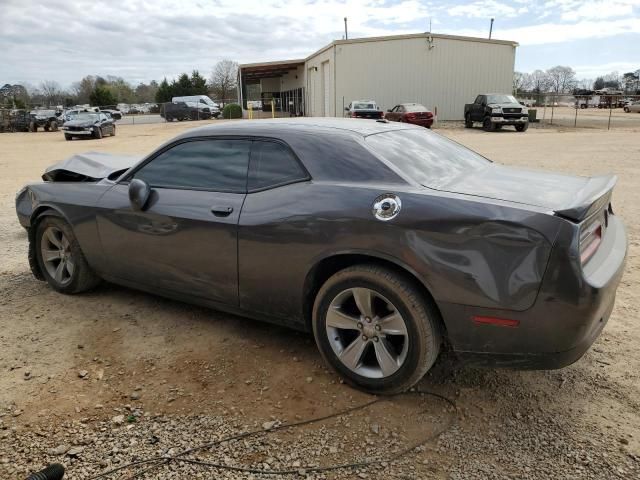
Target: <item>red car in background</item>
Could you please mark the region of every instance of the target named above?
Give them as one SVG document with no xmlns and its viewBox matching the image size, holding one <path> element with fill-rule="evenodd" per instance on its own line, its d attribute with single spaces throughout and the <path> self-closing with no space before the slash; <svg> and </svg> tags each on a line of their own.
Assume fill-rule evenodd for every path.
<svg viewBox="0 0 640 480">
<path fill-rule="evenodd" d="M 403 103 L 405 104 L 400 104 L 387 111 L 385 118 L 390 121 L 395 121 L 408 123 L 421 126 L 428 128 L 432 126 L 434 119 L 433 113 L 421 104 L 413 103 Z"/>
</svg>

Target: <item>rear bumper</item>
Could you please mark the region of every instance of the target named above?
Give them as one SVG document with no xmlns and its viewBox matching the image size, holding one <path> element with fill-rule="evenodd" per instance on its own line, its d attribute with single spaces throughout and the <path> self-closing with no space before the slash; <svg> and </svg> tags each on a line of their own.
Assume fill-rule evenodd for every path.
<svg viewBox="0 0 640 480">
<path fill-rule="evenodd" d="M 455 352 L 469 361 L 483 365 L 530 369 L 545 369 L 562 368 L 580 359 L 602 332 L 614 307 L 617 289 L 623 274 L 626 261 L 627 245 L 626 231 L 620 219 L 611 214 L 607 233 L 599 250 L 583 269 L 576 258 L 572 257 L 570 246 L 574 225 L 567 223 L 552 252 L 536 301 L 532 307 L 524 311 L 490 309 L 450 304 L 439 305 L 447 328 L 448 337 Z M 503 326 L 475 323 L 474 318 L 480 316 L 517 321 L 517 326 Z"/>
<path fill-rule="evenodd" d="M 407 124 L 408 123 L 414 125 L 425 127 L 431 127 L 433 124 L 433 118 L 429 119 L 423 119 L 409 120 L 405 120 Z"/>
</svg>

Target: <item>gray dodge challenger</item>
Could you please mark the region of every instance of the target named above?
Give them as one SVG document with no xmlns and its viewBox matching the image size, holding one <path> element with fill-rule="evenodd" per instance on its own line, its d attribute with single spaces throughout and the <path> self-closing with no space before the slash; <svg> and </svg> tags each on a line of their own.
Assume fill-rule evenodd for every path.
<svg viewBox="0 0 640 480">
<path fill-rule="evenodd" d="M 429 370 L 444 347 L 477 364 L 523 368 L 560 368 L 578 360 L 598 337 L 610 315 L 626 259 L 627 241 L 624 226 L 610 204 L 615 176 L 581 177 L 501 166 L 434 132 L 410 125 L 380 121 L 312 118 L 233 122 L 189 130 L 142 158 L 90 153 L 75 156 L 45 170 L 43 182 L 26 185 L 17 195 L 16 206 L 19 222 L 28 230 L 30 265 L 34 275 L 61 293 L 78 293 L 93 288 L 102 280 L 311 332 L 324 359 L 351 384 L 370 392 L 391 394 L 410 388 Z"/>
</svg>

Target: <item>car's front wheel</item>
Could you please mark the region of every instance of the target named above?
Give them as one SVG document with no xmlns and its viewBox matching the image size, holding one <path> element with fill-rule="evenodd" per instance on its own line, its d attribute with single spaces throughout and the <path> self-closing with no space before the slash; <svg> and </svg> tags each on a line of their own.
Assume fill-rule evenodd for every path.
<svg viewBox="0 0 640 480">
<path fill-rule="evenodd" d="M 527 130 L 528 128 L 528 123 L 523 123 L 525 124 L 520 124 L 515 126 L 516 131 L 521 132 L 523 132 Z"/>
<path fill-rule="evenodd" d="M 472 128 L 473 126 L 473 122 L 471 119 L 471 118 L 470 114 L 466 114 L 465 119 L 465 128 Z"/>
<path fill-rule="evenodd" d="M 116 127 L 114 124 L 112 127 L 111 136 L 115 136 L 116 134 Z"/>
<path fill-rule="evenodd" d="M 74 138 L 70 135 L 65 133 L 65 135 L 64 133 L 65 140 L 70 141 Z"/>
<path fill-rule="evenodd" d="M 78 293 L 93 288 L 100 282 L 100 278 L 89 267 L 70 226 L 61 217 L 46 216 L 37 225 L 35 241 L 37 261 L 40 269 L 46 280 L 52 288 L 63 293 Z"/>
<path fill-rule="evenodd" d="M 495 130 L 495 126 L 494 124 L 489 117 L 486 117 L 483 122 L 483 130 L 489 132 L 493 131 Z"/>
<path fill-rule="evenodd" d="M 316 342 L 323 358 L 351 384 L 369 392 L 379 394 L 395 394 L 406 390 L 418 382 L 431 367 L 439 354 L 441 338 L 438 326 L 439 316 L 437 310 L 411 280 L 388 269 L 372 265 L 360 265 L 350 267 L 335 274 L 322 286 L 316 298 L 313 311 L 313 329 Z"/>
<path fill-rule="evenodd" d="M 100 127 L 96 127 L 94 131 L 94 136 L 96 139 L 100 139 L 104 137 L 103 136 L 102 130 Z"/>
</svg>

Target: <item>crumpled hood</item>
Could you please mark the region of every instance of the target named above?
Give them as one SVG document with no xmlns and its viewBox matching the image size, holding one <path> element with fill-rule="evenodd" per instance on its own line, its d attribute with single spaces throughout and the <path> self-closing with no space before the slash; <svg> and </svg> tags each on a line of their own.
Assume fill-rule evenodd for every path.
<svg viewBox="0 0 640 480">
<path fill-rule="evenodd" d="M 106 178 L 117 172 L 124 172 L 141 160 L 141 156 L 114 155 L 100 152 L 85 152 L 87 153 L 78 154 L 47 168 L 42 176 L 44 181 L 97 181 L 101 179 Z"/>
</svg>

